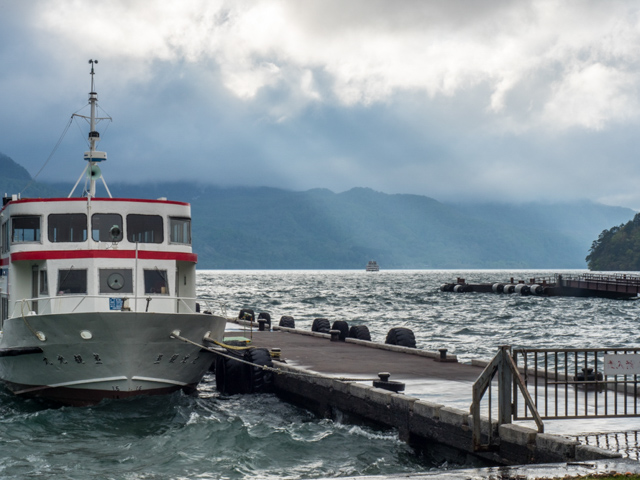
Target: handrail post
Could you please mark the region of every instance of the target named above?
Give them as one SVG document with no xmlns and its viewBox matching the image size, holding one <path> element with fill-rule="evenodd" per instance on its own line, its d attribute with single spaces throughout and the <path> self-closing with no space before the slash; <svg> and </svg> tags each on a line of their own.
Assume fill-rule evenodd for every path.
<svg viewBox="0 0 640 480">
<path fill-rule="evenodd" d="M 499 424 L 508 424 L 512 423 L 512 403 L 511 396 L 512 392 L 513 378 L 508 358 L 511 354 L 511 350 L 510 346 L 500 346 L 500 360 L 498 366 L 499 395 L 498 404 L 498 420 Z"/>
</svg>

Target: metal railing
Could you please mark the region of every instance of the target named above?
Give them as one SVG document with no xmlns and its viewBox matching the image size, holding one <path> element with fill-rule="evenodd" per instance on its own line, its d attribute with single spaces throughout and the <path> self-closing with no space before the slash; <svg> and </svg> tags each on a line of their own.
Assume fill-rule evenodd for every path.
<svg viewBox="0 0 640 480">
<path fill-rule="evenodd" d="M 536 408 L 542 419 L 564 419 L 635 416 L 640 415 L 640 408 L 638 396 L 638 386 L 640 382 L 640 349 L 601 349 L 514 349 L 513 354 L 514 362 L 523 375 L 524 381 L 533 399 Z M 513 394 L 514 403 L 513 416 L 514 420 L 531 419 L 526 409 L 521 409 L 521 396 Z"/>
<path fill-rule="evenodd" d="M 624 274 L 604 274 L 582 273 L 580 274 L 556 274 L 556 277 L 560 276 L 560 279 L 565 280 L 579 281 L 604 283 L 629 286 L 640 286 L 640 275 Z"/>
<path fill-rule="evenodd" d="M 492 417 L 495 413 L 492 387 L 497 387 L 497 425 L 510 423 L 514 420 L 534 420 L 540 433 L 544 431 L 543 420 L 560 419 L 603 418 L 640 416 L 639 392 L 640 374 L 640 349 L 515 349 L 511 353 L 511 347 L 504 346 L 488 365 L 474 384 L 471 411 L 473 418 L 473 442 L 475 450 L 491 449 L 493 445 Z M 489 427 L 483 438 L 481 412 L 484 408 L 488 411 Z"/>
<path fill-rule="evenodd" d="M 11 308 L 10 317 L 29 316 L 31 311 L 36 311 L 36 304 L 38 313 L 72 313 L 78 311 L 99 311 L 122 310 L 122 303 L 128 300 L 128 310 L 140 312 L 151 311 L 163 313 L 174 313 L 180 310 L 186 313 L 196 313 L 194 306 L 198 299 L 191 297 L 156 296 L 124 297 L 115 297 L 120 301 L 117 308 L 110 308 L 110 297 L 102 295 L 61 295 L 52 297 L 41 297 L 16 300 Z M 205 301 L 207 309 L 211 311 L 209 304 Z"/>
</svg>

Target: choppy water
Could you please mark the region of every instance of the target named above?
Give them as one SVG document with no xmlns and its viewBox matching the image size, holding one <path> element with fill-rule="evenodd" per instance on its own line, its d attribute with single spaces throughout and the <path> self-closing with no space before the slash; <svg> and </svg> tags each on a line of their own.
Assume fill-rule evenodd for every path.
<svg viewBox="0 0 640 480">
<path fill-rule="evenodd" d="M 535 346 L 540 348 L 595 347 L 640 347 L 640 304 L 636 302 L 595 298 L 545 297 L 511 295 L 441 293 L 438 288 L 444 283 L 452 283 L 459 276 L 471 283 L 525 279 L 553 276 L 551 271 L 495 271 L 382 271 L 375 273 L 355 271 L 291 271 L 227 272 L 201 271 L 199 295 L 211 301 L 216 307 L 226 304 L 230 314 L 237 315 L 241 307 L 269 312 L 276 323 L 282 315 L 294 316 L 297 328 L 310 328 L 314 318 L 326 317 L 332 322 L 339 319 L 355 324 L 367 324 L 374 341 L 383 341 L 390 327 L 403 326 L 413 329 L 419 347 L 429 350 L 447 348 L 463 361 L 473 358 L 492 358 L 500 345 Z"/>
<path fill-rule="evenodd" d="M 211 377 L 202 383 L 197 396 L 176 395 L 105 402 L 90 408 L 55 407 L 35 401 L 18 399 L 0 389 L 0 478 L 141 479 L 286 478 L 292 479 L 415 472 L 463 466 L 445 464 L 428 454 L 419 458 L 392 433 L 315 418 L 304 410 L 278 401 L 273 395 L 219 397 Z M 231 315 L 243 308 L 269 312 L 276 322 L 283 315 L 293 315 L 299 328 L 309 328 L 314 318 L 345 319 L 351 324 L 367 324 L 374 340 L 383 341 L 387 331 L 394 326 L 407 326 L 415 332 L 420 349 L 447 348 L 464 360 L 493 357 L 499 345 L 559 347 L 640 347 L 640 335 L 637 325 L 640 309 L 638 302 L 597 299 L 549 298 L 480 294 L 440 293 L 439 286 L 463 275 L 470 283 L 547 275 L 554 272 L 442 271 L 383 271 L 376 273 L 345 271 L 199 271 L 198 295 L 217 309 L 224 304 Z"/>
</svg>

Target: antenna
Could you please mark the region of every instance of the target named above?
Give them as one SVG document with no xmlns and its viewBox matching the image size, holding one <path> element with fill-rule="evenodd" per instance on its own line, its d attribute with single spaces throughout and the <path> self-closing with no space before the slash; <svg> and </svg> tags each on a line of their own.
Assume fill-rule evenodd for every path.
<svg viewBox="0 0 640 480">
<path fill-rule="evenodd" d="M 88 136 L 89 146 L 89 151 L 84 152 L 84 159 L 88 162 L 85 169 L 74 186 L 69 196 L 70 198 L 85 172 L 90 182 L 90 187 L 87 193 L 90 198 L 95 197 L 95 181 L 101 179 L 110 198 L 111 194 L 97 164 L 107 160 L 107 156 L 106 152 L 96 151 L 96 145 L 100 140 L 100 135 L 96 128 L 96 122 L 106 118 L 97 118 L 96 113 L 98 98 L 94 85 L 95 65 L 99 64 L 97 59 L 91 59 L 87 62 L 91 65 L 91 91 L 89 92 L 90 116 L 88 117 L 81 115 L 74 114 L 73 116 L 78 116 L 84 118 L 89 121 L 89 132 Z M 110 120 L 110 117 L 105 117 Z"/>
<path fill-rule="evenodd" d="M 94 69 L 94 65 L 96 65 L 98 64 L 98 60 L 91 59 L 87 62 L 90 64 L 91 64 L 91 73 L 90 71 L 91 79 L 91 91 L 92 93 L 95 91 L 94 86 L 94 73 L 95 75 Z"/>
</svg>

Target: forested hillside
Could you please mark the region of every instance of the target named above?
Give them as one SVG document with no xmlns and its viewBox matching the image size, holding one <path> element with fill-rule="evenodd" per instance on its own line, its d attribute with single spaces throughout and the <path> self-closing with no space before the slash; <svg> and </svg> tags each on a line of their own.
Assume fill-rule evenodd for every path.
<svg viewBox="0 0 640 480">
<path fill-rule="evenodd" d="M 30 197 L 48 197 L 58 195 L 62 193 L 56 188 L 49 185 L 36 182 L 33 182 L 31 176 L 26 169 L 18 164 L 8 156 L 0 153 L 0 196 L 16 194 L 20 193 L 22 195 Z"/>
<path fill-rule="evenodd" d="M 589 270 L 600 271 L 640 271 L 640 214 L 636 214 L 632 220 L 624 224 L 603 230 L 597 239 L 592 244 L 589 255 L 586 258 Z"/>
<path fill-rule="evenodd" d="M 193 247 L 199 256 L 199 268 L 249 269 L 363 269 L 369 259 L 377 260 L 382 268 L 585 268 L 585 257 L 592 241 L 604 227 L 628 221 L 634 215 L 632 210 L 589 203 L 509 205 L 504 204 L 448 205 L 426 196 L 402 194 L 391 195 L 364 188 L 356 188 L 340 193 L 319 189 L 300 192 L 271 188 L 223 187 L 184 182 L 134 185 L 112 183 L 106 173 L 113 196 L 149 198 L 166 197 L 170 199 L 190 202 L 192 206 Z M 9 194 L 23 192 L 23 197 L 67 196 L 73 184 L 50 185 L 33 182 L 26 171 L 4 155 L 0 160 L 0 190 Z M 98 196 L 105 196 L 103 186 L 99 185 Z"/>
<path fill-rule="evenodd" d="M 199 254 L 199 268 L 264 268 L 287 269 L 310 268 L 364 268 L 368 259 L 375 259 L 384 268 L 586 268 L 584 258 L 593 239 L 603 227 L 633 218 L 632 210 L 589 203 L 546 205 L 489 205 L 467 206 L 447 205 L 428 197 L 415 195 L 390 195 L 364 188 L 356 188 L 340 194 L 321 189 L 299 192 L 270 188 L 230 188 L 182 183 L 137 185 L 111 185 L 112 192 L 118 196 L 166 197 L 188 201 L 192 204 L 194 247 Z"/>
</svg>

